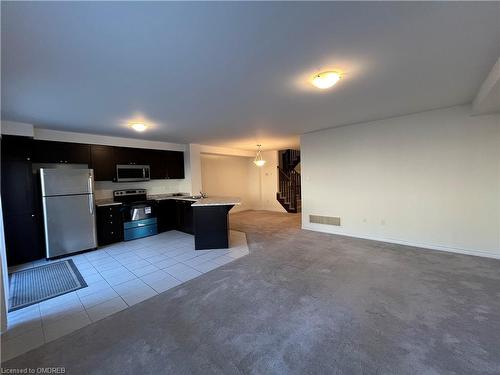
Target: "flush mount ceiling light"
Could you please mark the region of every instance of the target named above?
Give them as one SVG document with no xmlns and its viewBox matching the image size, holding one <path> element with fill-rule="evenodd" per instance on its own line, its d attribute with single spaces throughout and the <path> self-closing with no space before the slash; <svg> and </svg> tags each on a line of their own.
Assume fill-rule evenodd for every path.
<svg viewBox="0 0 500 375">
<path fill-rule="evenodd" d="M 263 167 L 266 162 L 267 161 L 263 160 L 261 153 L 261 146 L 259 143 L 257 146 L 258 148 L 256 156 L 254 160 L 254 164 L 259 167 Z"/>
<path fill-rule="evenodd" d="M 146 124 L 142 123 L 134 123 L 130 124 L 130 126 L 131 128 L 138 132 L 142 132 L 146 130 L 149 127 Z"/>
<path fill-rule="evenodd" d="M 331 71 L 325 71 L 327 72 L 322 72 L 317 74 L 313 76 L 311 83 L 316 87 L 320 89 L 327 89 L 333 86 L 341 79 L 341 75 L 339 72 Z"/>
</svg>

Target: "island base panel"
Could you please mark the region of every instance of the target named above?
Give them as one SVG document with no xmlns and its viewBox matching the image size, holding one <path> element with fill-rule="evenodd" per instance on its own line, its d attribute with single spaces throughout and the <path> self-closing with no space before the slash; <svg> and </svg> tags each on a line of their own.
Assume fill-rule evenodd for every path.
<svg viewBox="0 0 500 375">
<path fill-rule="evenodd" d="M 207 206 L 193 207 L 194 211 L 194 215 L 195 249 L 198 250 L 229 248 L 229 233 L 228 212 L 234 206 L 225 205 L 223 206 Z"/>
</svg>

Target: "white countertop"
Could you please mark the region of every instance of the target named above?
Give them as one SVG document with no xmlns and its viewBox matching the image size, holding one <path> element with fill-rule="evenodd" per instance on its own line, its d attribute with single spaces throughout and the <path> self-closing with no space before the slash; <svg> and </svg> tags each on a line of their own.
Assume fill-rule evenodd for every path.
<svg viewBox="0 0 500 375">
<path fill-rule="evenodd" d="M 208 198 L 204 198 L 198 199 L 193 205 L 192 203 L 192 207 L 214 206 L 235 205 L 240 205 L 241 203 L 241 199 L 237 197 L 206 197 Z"/>
<path fill-rule="evenodd" d="M 100 207 L 107 206 L 121 205 L 123 203 L 119 202 L 116 202 L 111 199 L 96 199 L 95 202 L 96 206 Z"/>
<path fill-rule="evenodd" d="M 191 205 L 194 207 L 213 206 L 236 205 L 240 205 L 242 200 L 238 197 L 210 197 L 197 199 L 189 197 L 183 196 L 175 196 L 168 194 L 160 194 L 156 195 L 152 195 L 148 196 L 148 199 L 157 201 L 174 199 L 175 200 L 183 200 L 195 202 Z M 111 199 L 100 199 L 95 202 L 97 206 L 105 206 L 120 205 L 123 203 L 115 202 Z"/>
<path fill-rule="evenodd" d="M 163 200 L 171 199 L 178 200 L 185 200 L 194 202 L 191 207 L 213 206 L 228 205 L 240 205 L 242 200 L 238 197 L 216 197 L 216 196 L 204 198 L 199 198 L 199 199 L 183 196 L 178 196 L 166 195 L 168 194 L 163 195 L 159 194 L 160 195 L 154 195 L 148 196 L 148 199 L 154 199 L 158 201 Z"/>
<path fill-rule="evenodd" d="M 186 196 L 177 196 L 169 194 L 156 194 L 154 195 L 148 195 L 148 199 L 159 201 L 164 200 L 168 200 L 172 199 L 177 200 L 184 200 L 196 202 L 198 200 L 194 198 L 190 198 Z"/>
</svg>

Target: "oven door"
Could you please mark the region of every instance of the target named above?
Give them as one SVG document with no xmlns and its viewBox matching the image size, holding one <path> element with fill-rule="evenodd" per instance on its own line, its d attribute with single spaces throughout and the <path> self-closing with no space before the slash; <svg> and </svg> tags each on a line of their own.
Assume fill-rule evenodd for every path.
<svg viewBox="0 0 500 375">
<path fill-rule="evenodd" d="M 155 218 L 156 216 L 156 207 L 152 204 L 145 203 L 143 204 L 132 204 L 128 207 L 126 209 L 124 213 L 124 222 L 128 222 L 141 220 Z"/>
<path fill-rule="evenodd" d="M 150 180 L 150 169 L 149 165 L 116 165 L 116 178 L 117 182 L 147 181 Z"/>
</svg>

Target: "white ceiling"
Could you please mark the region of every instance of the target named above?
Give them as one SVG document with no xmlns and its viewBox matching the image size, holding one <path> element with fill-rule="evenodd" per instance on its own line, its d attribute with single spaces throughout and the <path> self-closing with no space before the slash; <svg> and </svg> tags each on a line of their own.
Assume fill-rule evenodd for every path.
<svg viewBox="0 0 500 375">
<path fill-rule="evenodd" d="M 287 146 L 297 142 L 297 134 L 324 128 L 377 119 L 470 102 L 500 54 L 500 2 L 370 3 L 347 2 L 341 3 L 226 3 L 118 2 L 55 3 L 1 2 L 2 60 L 2 118 L 54 129 L 187 143 L 197 143 L 251 149 L 259 142 L 267 149 Z M 346 73 L 344 79 L 330 91 L 314 90 L 307 81 L 311 74 L 326 69 L 340 69 Z M 148 132 L 138 135 L 124 125 L 127 121 L 141 118 L 154 125 Z"/>
</svg>

